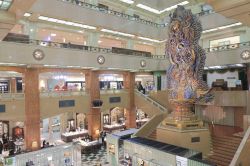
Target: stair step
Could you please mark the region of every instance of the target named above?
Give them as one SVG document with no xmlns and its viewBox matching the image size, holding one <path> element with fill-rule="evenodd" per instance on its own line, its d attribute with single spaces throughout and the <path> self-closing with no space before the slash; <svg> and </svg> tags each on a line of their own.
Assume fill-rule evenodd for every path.
<svg viewBox="0 0 250 166">
<path fill-rule="evenodd" d="M 233 157 L 235 153 L 235 151 L 233 151 L 229 152 L 224 149 L 213 149 L 212 152 L 214 154 L 222 154 L 227 155 L 231 157 Z"/>
<path fill-rule="evenodd" d="M 209 159 L 210 160 L 216 163 L 221 164 L 225 164 L 227 166 L 230 164 L 231 160 L 223 158 L 219 156 L 213 155 L 214 156 L 210 156 Z"/>
<path fill-rule="evenodd" d="M 223 144 L 216 142 L 217 143 L 213 143 L 212 146 L 212 147 L 216 149 L 218 147 L 225 148 L 223 149 L 228 149 L 234 151 L 236 151 L 238 147 L 239 146 L 235 147 L 237 146 L 233 146 L 229 144 Z"/>
<path fill-rule="evenodd" d="M 238 137 L 228 136 L 222 136 L 224 137 L 220 136 L 222 137 L 216 136 L 212 136 L 213 139 L 211 140 L 221 140 L 228 141 L 237 142 L 235 143 L 241 142 L 242 139 Z"/>
</svg>

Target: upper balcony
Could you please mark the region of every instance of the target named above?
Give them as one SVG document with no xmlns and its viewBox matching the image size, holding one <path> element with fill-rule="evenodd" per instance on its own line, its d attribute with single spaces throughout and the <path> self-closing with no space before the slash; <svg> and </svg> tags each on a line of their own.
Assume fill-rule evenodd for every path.
<svg viewBox="0 0 250 166">
<path fill-rule="evenodd" d="M 216 66 L 232 64 L 249 63 L 250 61 L 250 55 L 242 55 L 243 51 L 248 50 L 250 50 L 250 41 L 248 42 L 239 43 L 227 45 L 216 47 L 210 48 L 206 48 L 206 66 Z M 246 57 L 243 57 L 244 56 Z"/>
<path fill-rule="evenodd" d="M 77 4 L 70 1 L 56 0 L 38 0 L 32 7 L 29 12 L 34 13 L 38 13 L 42 15 L 59 19 L 63 19 L 68 20 L 79 23 L 82 23 L 100 28 L 104 28 L 126 33 L 133 34 L 139 36 L 149 37 L 160 40 L 165 40 L 167 37 L 167 23 L 160 23 L 160 24 L 150 21 L 138 18 L 136 18 L 133 16 L 111 10 L 107 10 L 94 5 L 83 2 L 80 2 Z M 234 23 L 237 21 L 230 19 L 228 19 L 221 15 L 213 12 L 209 12 L 204 14 L 205 13 L 198 14 L 202 23 L 204 30 Z M 54 6 L 60 6 L 60 10 L 55 10 Z"/>
<path fill-rule="evenodd" d="M 6 64 L 12 64 L 10 63 L 29 65 L 42 66 L 46 67 L 77 68 L 87 69 L 87 68 L 95 70 L 101 69 L 106 70 L 116 70 L 139 71 L 141 70 L 146 71 L 154 71 L 165 70 L 169 63 L 165 56 L 153 56 L 149 55 L 145 52 L 126 50 L 119 50 L 122 51 L 118 53 L 117 49 L 111 49 L 79 45 L 62 43 L 48 42 L 36 40 L 29 40 L 23 41 L 19 40 L 13 40 L 8 42 L 2 40 L 0 47 L 0 59 L 1 63 Z"/>
</svg>

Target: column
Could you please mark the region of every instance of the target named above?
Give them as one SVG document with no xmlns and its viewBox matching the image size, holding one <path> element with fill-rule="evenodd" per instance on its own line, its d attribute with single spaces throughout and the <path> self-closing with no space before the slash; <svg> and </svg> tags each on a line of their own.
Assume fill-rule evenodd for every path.
<svg viewBox="0 0 250 166">
<path fill-rule="evenodd" d="M 33 68 L 28 68 L 30 69 L 26 69 L 25 74 L 25 102 L 25 137 L 26 149 L 29 150 L 36 150 L 40 149 L 40 108 L 39 87 L 39 74 L 38 70 Z"/>
<path fill-rule="evenodd" d="M 134 40 L 128 39 L 127 42 L 126 48 L 128 49 L 132 49 L 133 51 L 134 47 Z"/>
<path fill-rule="evenodd" d="M 87 115 L 88 125 L 88 133 L 95 139 L 99 137 L 100 128 L 101 124 L 101 113 L 100 108 L 93 108 L 92 105 L 92 101 L 98 99 L 100 99 L 100 93 L 99 78 L 99 74 L 96 72 L 98 71 L 89 71 L 89 72 L 85 74 L 86 86 L 87 92 L 89 92 L 90 98 L 90 110 Z"/>
<path fill-rule="evenodd" d="M 135 74 L 130 72 L 126 72 L 124 75 L 124 87 L 128 92 L 128 108 L 125 108 L 126 114 L 126 123 L 125 121 L 126 128 L 136 128 L 136 112 L 134 98 L 134 94 L 135 78 Z"/>
<path fill-rule="evenodd" d="M 30 22 L 26 22 L 26 24 L 24 24 L 23 30 L 25 35 L 29 35 L 30 39 L 37 39 L 36 36 L 37 38 L 36 33 L 37 35 L 37 27 L 36 22 L 34 22 L 28 21 Z"/>
<path fill-rule="evenodd" d="M 91 32 L 88 34 L 87 43 L 85 43 L 89 46 L 99 47 L 98 46 L 98 42 L 100 37 L 99 33 L 95 32 Z"/>
<path fill-rule="evenodd" d="M 16 79 L 15 78 L 11 78 L 10 83 L 10 92 L 12 93 L 16 93 Z"/>
</svg>

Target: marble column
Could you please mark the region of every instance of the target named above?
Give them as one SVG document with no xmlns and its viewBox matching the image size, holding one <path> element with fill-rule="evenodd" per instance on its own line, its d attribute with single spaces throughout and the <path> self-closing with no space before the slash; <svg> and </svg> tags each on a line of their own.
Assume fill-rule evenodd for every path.
<svg viewBox="0 0 250 166">
<path fill-rule="evenodd" d="M 87 115 L 88 125 L 88 133 L 95 139 L 99 137 L 98 131 L 100 131 L 101 121 L 101 113 L 100 108 L 93 108 L 92 105 L 92 101 L 98 99 L 100 99 L 100 93 L 99 78 L 99 74 L 95 71 L 90 71 L 85 74 L 86 85 L 86 89 L 90 96 L 90 110 Z"/>
<path fill-rule="evenodd" d="M 40 149 L 40 108 L 39 87 L 39 73 L 37 69 L 32 68 L 28 68 L 25 72 L 25 100 L 25 139 L 26 149 L 29 150 L 36 150 Z"/>
<path fill-rule="evenodd" d="M 16 79 L 15 78 L 11 78 L 10 81 L 10 92 L 12 93 L 16 93 Z"/>
<path fill-rule="evenodd" d="M 125 108 L 126 114 L 126 120 L 125 122 L 126 128 L 135 128 L 136 126 L 136 112 L 134 100 L 134 94 L 135 78 L 135 73 L 128 72 L 124 74 L 124 89 L 128 91 L 128 101 L 129 105 L 128 108 Z"/>
</svg>

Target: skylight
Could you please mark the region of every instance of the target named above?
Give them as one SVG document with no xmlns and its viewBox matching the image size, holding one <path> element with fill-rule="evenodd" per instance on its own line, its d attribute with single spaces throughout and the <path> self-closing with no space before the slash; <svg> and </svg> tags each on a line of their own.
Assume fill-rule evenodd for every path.
<svg viewBox="0 0 250 166">
<path fill-rule="evenodd" d="M 219 27 L 206 30 L 202 31 L 202 33 L 206 33 L 215 31 L 224 29 L 236 26 L 242 25 L 242 23 L 240 22 L 232 24 L 231 24 L 224 26 Z"/>
<path fill-rule="evenodd" d="M 151 12 L 156 14 L 160 14 L 164 12 L 173 10 L 173 9 L 177 8 L 178 5 L 182 5 L 183 6 L 189 3 L 188 1 L 184 1 L 182 2 L 177 4 L 169 7 L 162 10 L 158 10 L 150 7 L 143 4 L 140 4 L 140 3 L 136 5 L 136 6 L 140 8 Z"/>
</svg>

